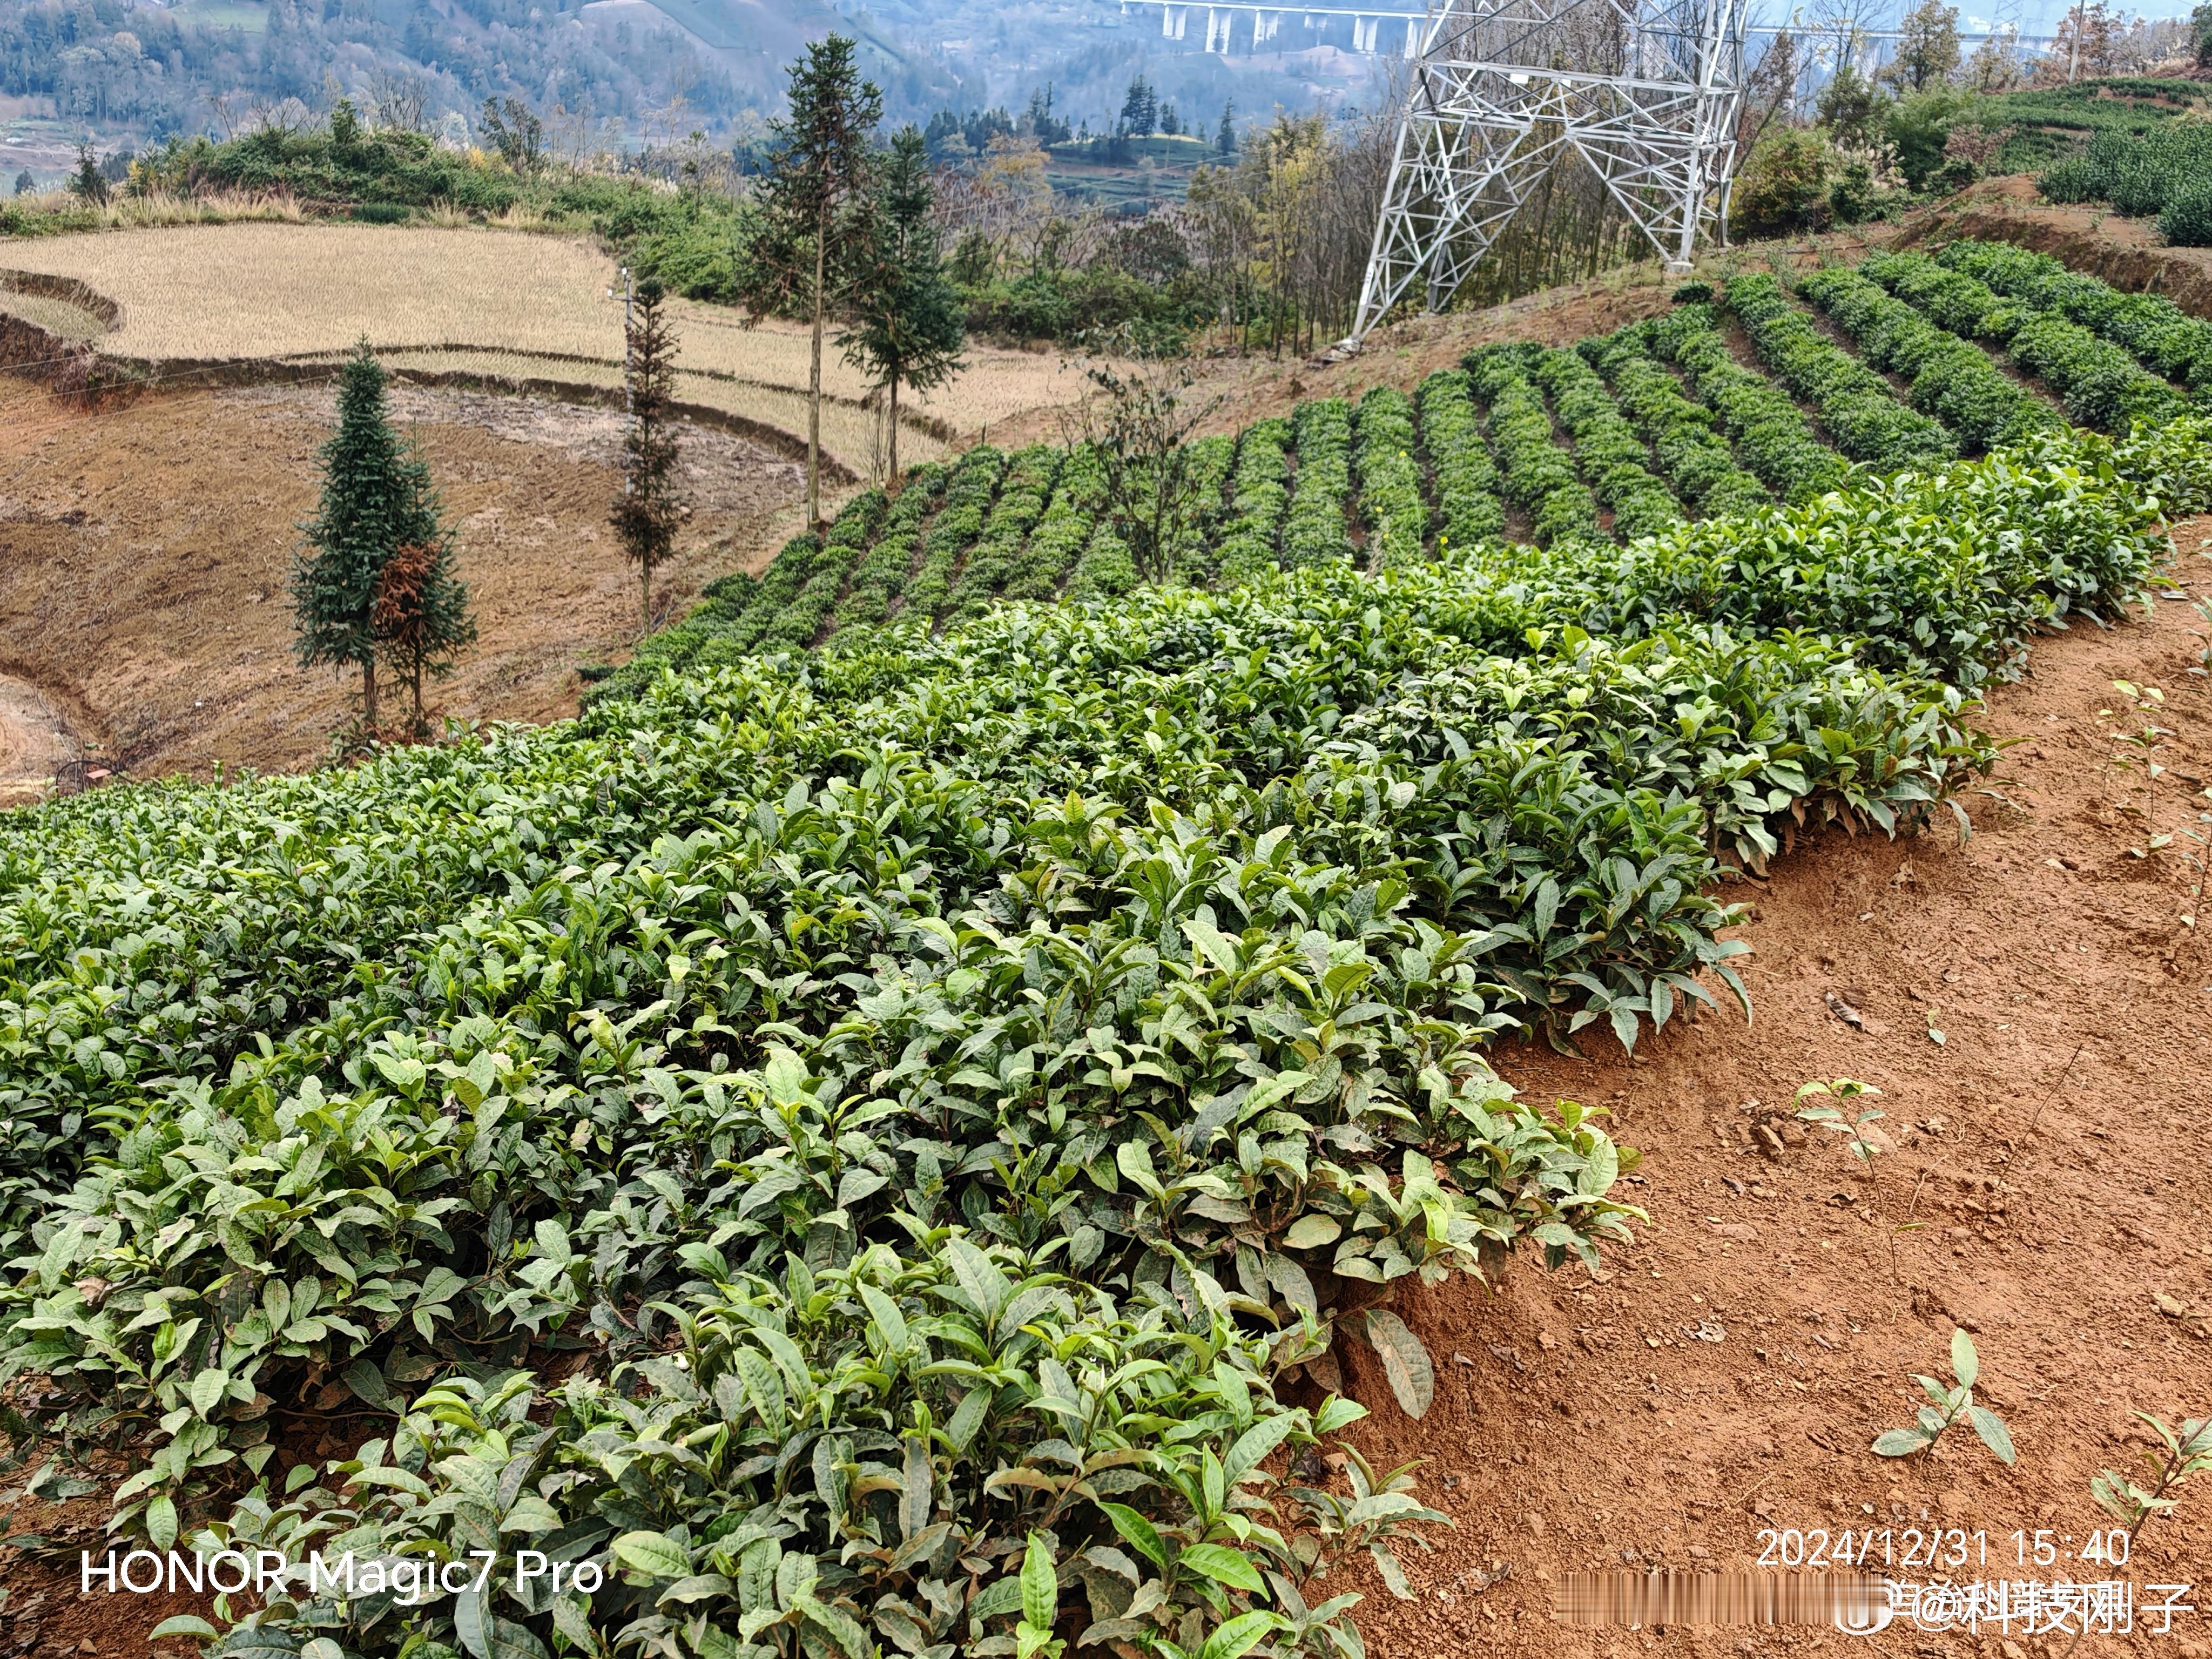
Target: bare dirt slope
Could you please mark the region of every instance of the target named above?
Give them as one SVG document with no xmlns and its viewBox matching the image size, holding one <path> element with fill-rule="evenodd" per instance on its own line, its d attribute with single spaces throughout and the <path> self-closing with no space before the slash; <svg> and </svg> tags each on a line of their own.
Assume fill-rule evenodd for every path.
<svg viewBox="0 0 2212 1659">
<path fill-rule="evenodd" d="M 1377 1462 L 1424 1458 L 1423 1495 L 1456 1519 L 1430 1556 L 1407 1551 L 1417 1601 L 1397 1603 L 1368 1581 L 1368 1650 L 1388 1656 L 1850 1653 L 1863 1644 L 1820 1631 L 1578 1631 L 1549 1623 L 1552 1594 L 1569 1571 L 1749 1570 L 1769 1528 L 1954 1528 L 1985 1535 L 1989 1565 L 1959 1577 L 2196 1583 L 2195 1604 L 2212 1607 L 2212 1480 L 2145 1530 L 2129 1567 L 2071 1560 L 2023 1570 L 2012 1533 L 2051 1528 L 2063 1553 L 2107 1522 L 2087 1494 L 2092 1475 L 2136 1455 L 2130 1409 L 2212 1416 L 2212 1177 L 2197 1147 L 2212 1030 L 2212 961 L 2196 895 L 2205 847 L 2185 838 L 2145 858 L 2142 775 L 2115 768 L 2120 678 L 2162 689 L 2169 712 L 2154 830 L 2212 833 L 2212 685 L 2198 675 L 2203 620 L 2171 599 L 2148 623 L 2076 630 L 2037 646 L 2030 673 L 1991 696 L 1989 726 L 2012 740 L 2002 793 L 1976 799 L 1969 842 L 1944 830 L 1899 842 L 1827 834 L 1777 861 L 1771 882 L 1745 884 L 1755 1024 L 1731 1011 L 1641 1043 L 1632 1061 L 1606 1039 L 1583 1061 L 1522 1047 L 1499 1054 L 1499 1067 L 1529 1096 L 1604 1106 L 1645 1158 L 1637 1189 L 1652 1219 L 1597 1275 L 1516 1261 L 1492 1298 L 1460 1284 L 1414 1295 L 1408 1317 L 1438 1363 L 1437 1403 L 1419 1424 L 1400 1413 L 1373 1355 L 1355 1349 L 1347 1380 L 1374 1412 L 1365 1442 Z M 1962 1426 L 1931 1455 L 1896 1462 L 1870 1455 L 1875 1435 L 1910 1423 L 1920 1397 L 1910 1374 L 1942 1371 L 1954 1325 L 1975 1334 L 1984 1368 L 1982 1396 L 2009 1421 L 2019 1462 L 2007 1471 Z M 1760 1122 L 1785 1123 L 1800 1085 L 1845 1076 L 1878 1085 L 1884 1145 L 1869 1180 L 1833 1134 L 1789 1128 L 1779 1156 L 1753 1135 Z M 2060 1654 L 2067 1642 L 1930 1635 L 1896 1626 L 1870 1644 L 1879 1655 Z M 2197 1614 L 2165 1636 L 2090 1637 L 2081 1653 L 2212 1654 L 2212 1616 Z M 2182 527 L 2185 577 L 2212 591 L 2203 521 Z"/>
<path fill-rule="evenodd" d="M 179 394 L 88 415 L 40 398 L 34 416 L 0 424 L 0 667 L 33 684 L 130 774 L 209 773 L 218 764 L 283 770 L 314 761 L 346 713 L 353 684 L 294 665 L 287 574 L 319 485 L 317 454 L 334 417 L 327 386 Z M 540 721 L 574 711 L 580 664 L 626 651 L 637 629 L 638 586 L 605 522 L 617 479 L 620 413 L 526 399 L 395 387 L 394 417 L 419 446 L 459 532 L 460 562 L 479 623 L 480 641 L 434 696 L 453 717 Z M 707 580 L 763 558 L 794 524 L 803 469 L 739 438 L 697 428 L 686 434 L 687 480 L 695 513 L 657 592 L 656 606 L 679 615 Z M 9 381 L 0 395 L 12 404 L 26 390 Z"/>
</svg>

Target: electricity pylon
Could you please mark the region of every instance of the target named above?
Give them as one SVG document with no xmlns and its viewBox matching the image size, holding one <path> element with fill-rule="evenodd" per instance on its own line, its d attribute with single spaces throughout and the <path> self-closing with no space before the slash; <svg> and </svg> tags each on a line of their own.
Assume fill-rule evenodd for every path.
<svg viewBox="0 0 2212 1659">
<path fill-rule="evenodd" d="M 1699 229 L 1724 216 L 1741 96 L 1745 0 L 1437 0 L 1420 42 L 1350 343 L 1354 344 L 1420 281 L 1431 312 L 1442 307 L 1552 166 L 1578 154 L 1674 273 L 1686 270 Z"/>
</svg>

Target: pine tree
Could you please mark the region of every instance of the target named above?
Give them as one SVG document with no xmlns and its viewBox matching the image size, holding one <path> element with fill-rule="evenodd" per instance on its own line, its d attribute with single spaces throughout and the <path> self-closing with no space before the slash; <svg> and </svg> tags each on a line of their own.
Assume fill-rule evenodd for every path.
<svg viewBox="0 0 2212 1659">
<path fill-rule="evenodd" d="M 895 136 L 883 167 L 873 209 L 876 222 L 868 240 L 870 258 L 855 287 L 853 325 L 838 337 L 847 360 L 888 391 L 890 428 L 889 471 L 897 478 L 898 398 L 901 385 L 924 392 L 944 383 L 964 367 L 958 356 L 965 339 L 965 310 L 943 270 L 939 239 L 933 220 L 934 191 L 924 136 L 909 124 Z"/>
<path fill-rule="evenodd" d="M 1224 103 L 1216 137 L 1216 146 L 1219 153 L 1225 156 L 1234 153 L 1236 147 L 1236 138 L 1233 123 L 1233 101 Z"/>
<path fill-rule="evenodd" d="M 812 326 L 808 406 L 808 512 L 810 522 L 819 524 L 821 364 L 825 315 L 841 301 L 860 264 L 870 225 L 874 159 L 870 137 L 881 116 L 882 99 L 877 86 L 859 77 L 853 39 L 834 34 L 807 47 L 805 58 L 790 66 L 789 113 L 770 123 L 770 161 L 758 204 L 758 227 L 738 275 L 739 296 L 747 306 L 749 324 L 771 313 L 807 317 Z"/>
<path fill-rule="evenodd" d="M 388 377 L 364 340 L 339 373 L 338 428 L 320 453 L 325 478 L 318 513 L 301 528 L 306 547 L 295 559 L 290 586 L 296 617 L 295 656 L 303 667 L 328 664 L 362 673 L 362 725 L 372 741 L 378 727 L 376 669 L 380 653 L 375 614 L 383 569 L 402 547 L 435 547 L 449 539 L 427 469 L 388 422 L 385 397 Z"/>
<path fill-rule="evenodd" d="M 380 653 L 410 690 L 412 708 L 409 735 L 420 741 L 430 735 L 423 700 L 423 678 L 448 673 L 457 653 L 477 639 L 476 623 L 468 611 L 468 587 L 454 574 L 453 543 L 448 536 L 432 542 L 407 544 L 396 550 L 380 574 L 373 623 Z"/>
<path fill-rule="evenodd" d="M 653 568 L 669 556 L 684 511 L 678 486 L 678 441 L 673 408 L 675 339 L 664 310 L 665 291 L 659 283 L 648 278 L 639 284 L 628 336 L 629 420 L 623 447 L 624 492 L 615 500 L 611 520 L 626 552 L 641 569 L 641 632 L 648 631 L 652 624 L 651 595 Z"/>
</svg>

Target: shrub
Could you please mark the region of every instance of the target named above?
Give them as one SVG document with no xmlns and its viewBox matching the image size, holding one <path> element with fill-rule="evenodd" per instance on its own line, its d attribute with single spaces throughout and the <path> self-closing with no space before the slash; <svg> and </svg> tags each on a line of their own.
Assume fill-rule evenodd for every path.
<svg viewBox="0 0 2212 1659">
<path fill-rule="evenodd" d="M 1764 376 L 1743 368 L 1735 360 L 1718 329 L 1716 313 L 1706 304 L 1691 301 L 1650 324 L 1644 336 L 1656 356 L 1676 363 L 1734 441 L 1746 468 L 1786 501 L 1808 501 L 1838 486 L 1845 470 L 1834 453 L 1820 442 L 1790 398 Z"/>
<path fill-rule="evenodd" d="M 1011 457 L 996 499 L 978 539 L 968 553 L 948 602 L 947 614 L 957 618 L 981 614 L 1007 584 L 1032 532 L 1044 514 L 1066 452 L 1059 447 L 1040 444 L 1025 447 Z"/>
<path fill-rule="evenodd" d="M 1498 463 L 1504 495 L 1530 517 L 1534 535 L 1540 546 L 1573 538 L 1603 539 L 1596 500 L 1577 478 L 1571 460 L 1554 442 L 1552 421 L 1542 396 L 1528 374 L 1528 366 L 1541 349 L 1518 345 L 1486 347 L 1464 360 L 1473 389 L 1489 404 L 1489 437 Z"/>
<path fill-rule="evenodd" d="M 951 578 L 967 551 L 983 532 L 986 519 L 1007 465 L 1005 453 L 985 443 L 968 450 L 948 480 L 942 504 L 921 542 L 920 562 L 905 587 L 899 614 L 933 619 L 942 612 L 949 600 Z"/>
<path fill-rule="evenodd" d="M 1795 129 L 1779 123 L 1771 125 L 1748 155 L 1735 179 L 1729 198 L 1730 233 L 1748 239 L 1783 234 L 1814 226 L 1820 221 L 1828 196 L 1833 161 L 1825 134 L 1819 131 Z"/>
<path fill-rule="evenodd" d="M 1722 854 L 1758 866 L 1797 823 L 1913 826 L 1996 765 L 1965 701 L 2041 627 L 2126 604 L 2164 549 L 2155 507 L 2123 465 L 2206 467 L 2201 430 L 2156 457 L 2077 434 L 1635 542 L 1482 550 L 1370 578 L 1337 561 L 1219 592 L 1150 589 L 1086 606 L 1002 607 L 934 638 L 921 615 L 834 651 L 664 677 L 576 722 L 388 755 L 352 773 L 101 791 L 27 814 L 1 850 L 0 925 L 17 944 L 3 986 L 14 1280 L 0 1294 L 0 1367 L 46 1378 L 17 1407 L 81 1446 L 123 1439 L 149 1454 L 118 1494 L 120 1526 L 166 1550 L 215 1513 L 203 1540 L 443 1561 L 511 1536 L 610 1576 L 589 1601 L 504 1574 L 479 1598 L 278 1597 L 250 1617 L 282 1651 L 318 1640 L 377 1658 L 441 1646 L 754 1642 L 794 1659 L 813 1641 L 997 1643 L 1008 1624 L 1110 1626 L 1219 1652 L 1255 1631 L 1341 1655 L 1303 1591 L 1339 1510 L 1392 1480 L 1363 1468 L 1311 1499 L 1258 1472 L 1345 1425 L 1342 1407 L 1287 1405 L 1340 1338 L 1383 1348 L 1417 1416 L 1427 1360 L 1379 1297 L 1522 1245 L 1588 1260 L 1632 1217 L 1609 1194 L 1625 1156 L 1581 1111 L 1516 1105 L 1480 1054 L 1499 1030 L 1607 1028 L 1626 1041 L 1730 978 Z M 275 1480 L 271 1407 L 324 1391 L 397 1421 L 329 1475 Z M 584 1364 L 556 1389 L 507 1373 L 558 1345 Z"/>
<path fill-rule="evenodd" d="M 1218 544 L 1220 527 L 1225 511 L 1224 495 L 1236 457 L 1238 441 L 1228 435 L 1212 434 L 1194 440 L 1188 444 L 1187 477 L 1192 508 L 1189 520 L 1178 527 L 1172 542 L 1172 566 L 1176 579 L 1198 586 L 1211 581 L 1220 572 L 1221 551 Z"/>
<path fill-rule="evenodd" d="M 2201 392 L 2212 387 L 2212 322 L 2190 314 L 2160 295 L 2123 293 L 2090 274 L 2074 271 L 2052 258 L 2008 243 L 1962 240 L 1939 251 L 1941 264 L 1986 285 L 1993 292 L 2061 315 L 2125 348 L 2147 367 L 2162 374 L 2183 380 Z"/>
<path fill-rule="evenodd" d="M 1278 567 L 1278 540 L 1290 497 L 1288 452 L 1293 434 L 1291 422 L 1281 417 L 1266 417 L 1246 428 L 1239 436 L 1231 489 L 1230 512 L 1219 548 L 1218 564 L 1223 580 L 1235 581 Z"/>
<path fill-rule="evenodd" d="M 2185 246 L 2212 246 L 2212 181 L 2203 181 L 2172 194 L 2160 211 L 2158 221 L 2159 232 L 2172 245 Z"/>
<path fill-rule="evenodd" d="M 1410 400 L 1395 388 L 1377 386 L 1366 392 L 1358 409 L 1358 454 L 1361 518 L 1369 532 L 1369 568 L 1380 570 L 1421 562 L 1425 556 L 1428 509 L 1421 492 L 1419 467 L 1413 457 L 1417 445 Z"/>
<path fill-rule="evenodd" d="M 1069 574 L 1091 537 L 1102 505 L 1105 471 L 1095 451 L 1084 445 L 1068 451 L 1053 497 L 1004 584 L 1004 597 L 1012 599 L 1039 599 L 1053 598 Z"/>
<path fill-rule="evenodd" d="M 1501 534 L 1504 526 L 1504 504 L 1498 496 L 1498 476 L 1482 437 L 1465 369 L 1450 369 L 1434 372 L 1423 381 L 1418 393 L 1421 432 L 1433 473 L 1440 520 L 1439 546 L 1466 549 Z"/>
<path fill-rule="evenodd" d="M 914 562 L 915 547 L 922 529 L 943 497 L 948 474 L 942 464 L 931 462 L 908 471 L 902 489 L 886 516 L 881 535 L 856 566 L 839 611 L 839 620 L 844 625 L 866 625 L 883 622 L 904 586 Z"/>
<path fill-rule="evenodd" d="M 1613 335 L 1585 341 L 1578 349 L 1612 383 L 1620 408 L 1650 444 L 1660 469 L 1680 500 L 1706 517 L 1747 510 L 1770 501 L 1770 494 L 1756 477 L 1736 466 L 1729 442 L 1715 430 L 1715 413 L 1686 398 L 1676 377 L 1649 355 L 1649 329 L 1632 325 Z"/>
<path fill-rule="evenodd" d="M 1345 517 L 1350 485 L 1349 454 L 1351 440 L 1349 407 L 1342 399 L 1325 398 L 1300 404 L 1296 413 L 1297 472 L 1282 538 L 1282 564 L 1293 568 L 1351 556 Z"/>
<path fill-rule="evenodd" d="M 1802 292 L 1860 347 L 1871 366 L 1908 378 L 1914 406 L 1939 418 L 1972 452 L 2012 443 L 2061 424 L 2056 412 L 1995 366 L 1978 347 L 1933 324 L 1913 307 L 1893 296 L 1868 275 L 1838 265 L 1815 273 L 1802 283 Z"/>
<path fill-rule="evenodd" d="M 1670 489 L 1646 465 L 1650 454 L 1641 437 L 1620 411 L 1599 376 L 1577 352 L 1550 349 L 1534 360 L 1534 375 L 1548 390 L 1560 422 L 1575 440 L 1575 463 L 1599 502 L 1612 511 L 1614 534 L 1628 539 L 1666 527 L 1684 516 Z"/>
</svg>

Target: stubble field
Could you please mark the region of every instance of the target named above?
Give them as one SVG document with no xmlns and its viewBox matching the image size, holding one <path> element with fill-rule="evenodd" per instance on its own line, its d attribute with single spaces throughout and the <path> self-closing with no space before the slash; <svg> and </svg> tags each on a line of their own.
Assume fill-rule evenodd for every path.
<svg viewBox="0 0 2212 1659">
<path fill-rule="evenodd" d="M 123 307 L 121 325 L 100 341 L 101 349 L 170 375 L 191 364 L 262 362 L 291 369 L 331 362 L 365 337 L 394 369 L 617 389 L 623 351 L 618 272 L 611 259 L 580 239 L 495 230 L 247 222 L 19 240 L 7 246 L 0 266 L 79 280 Z M 747 329 L 736 313 L 679 300 L 672 302 L 679 347 L 678 398 L 802 438 L 811 341 L 804 329 L 775 321 Z M 943 452 L 945 440 L 1076 398 L 1083 378 L 1058 356 L 975 345 L 968 350 L 969 369 L 938 394 L 902 399 L 902 461 L 927 459 Z M 869 387 L 831 344 L 824 349 L 823 443 L 854 474 L 868 471 L 873 415 L 861 405 Z M 0 292 L 0 308 L 40 322 L 54 303 Z"/>
</svg>

